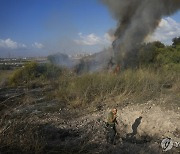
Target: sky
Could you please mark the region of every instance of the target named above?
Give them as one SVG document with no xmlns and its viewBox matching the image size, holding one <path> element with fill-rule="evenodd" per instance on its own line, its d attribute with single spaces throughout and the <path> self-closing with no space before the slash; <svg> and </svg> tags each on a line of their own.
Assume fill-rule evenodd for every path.
<svg viewBox="0 0 180 154">
<path fill-rule="evenodd" d="M 102 5 L 99 0 L 0 0 L 0 57 L 18 57 L 41 56 L 46 56 L 58 52 L 70 54 L 83 53 L 91 53 L 98 52 L 110 46 L 112 41 L 108 33 L 109 30 L 115 28 L 117 23 L 112 17 L 106 6 Z M 159 26 L 155 32 L 149 38 L 150 41 L 159 40 L 166 44 L 171 44 L 172 38 L 180 36 L 180 11 L 169 17 L 164 17 L 161 21 Z"/>
</svg>

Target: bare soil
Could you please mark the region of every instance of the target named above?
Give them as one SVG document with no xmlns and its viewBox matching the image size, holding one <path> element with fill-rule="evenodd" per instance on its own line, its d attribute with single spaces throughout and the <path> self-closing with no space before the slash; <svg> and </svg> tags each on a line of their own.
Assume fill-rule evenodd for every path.
<svg viewBox="0 0 180 154">
<path fill-rule="evenodd" d="M 107 102 L 111 100 L 107 100 L 103 102 L 101 107 L 94 110 L 89 110 L 85 108 L 68 109 L 63 103 L 58 100 L 47 99 L 47 95 L 52 89 L 47 87 L 41 88 L 37 88 L 29 90 L 23 87 L 16 89 L 0 89 L 0 105 L 1 109 L 0 128 L 0 154 L 9 153 L 60 153 L 64 154 L 69 153 L 100 153 L 104 154 L 108 153 L 117 154 L 121 153 L 124 154 L 130 154 L 134 153 L 139 154 L 164 154 L 160 145 L 163 138 L 170 137 L 178 142 L 180 138 L 180 115 L 178 110 L 171 110 L 156 104 L 163 104 L 164 99 L 152 100 L 139 104 L 134 104 L 127 100 L 123 102 L 117 99 L 115 100 L 118 111 L 118 120 L 116 140 L 114 145 L 107 143 L 106 138 L 107 131 L 105 123 L 107 114 L 109 112 L 110 106 Z M 176 154 L 180 152 L 180 148 L 174 148 L 166 152 L 168 154 Z M 26 148 L 27 144 L 23 143 L 26 141 L 28 144 L 37 145 Z"/>
</svg>

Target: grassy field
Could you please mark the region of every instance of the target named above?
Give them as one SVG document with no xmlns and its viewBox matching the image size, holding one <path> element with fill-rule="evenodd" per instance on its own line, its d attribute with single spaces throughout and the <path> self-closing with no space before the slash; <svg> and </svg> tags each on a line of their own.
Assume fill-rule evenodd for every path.
<svg viewBox="0 0 180 154">
<path fill-rule="evenodd" d="M 61 102 L 64 102 L 67 106 L 75 108 L 86 106 L 100 101 L 98 100 L 104 100 L 108 98 L 119 97 L 119 96 L 130 97 L 137 103 L 142 103 L 152 99 L 155 99 L 163 95 L 168 95 L 174 97 L 173 103 L 179 106 L 180 104 L 177 102 L 179 97 L 180 77 L 179 72 L 164 69 L 158 70 L 153 69 L 149 68 L 129 69 L 122 71 L 118 74 L 108 73 L 109 72 L 89 73 L 85 73 L 81 75 L 78 75 L 69 70 L 51 65 L 40 66 L 35 63 L 31 63 L 24 68 L 14 71 L 14 73 L 6 71 L 0 76 L 9 77 L 9 85 L 14 87 L 23 86 L 31 88 L 36 87 L 42 87 L 44 84 L 52 87 L 52 91 L 48 95 L 49 99 L 57 99 Z"/>
<path fill-rule="evenodd" d="M 77 126 L 81 126 L 81 122 L 84 123 L 83 118 L 89 115 L 88 120 L 92 117 L 93 113 L 105 112 L 108 108 L 117 107 L 123 114 L 123 108 L 126 108 L 127 112 L 124 118 L 125 120 L 128 115 L 130 120 L 128 124 L 131 130 L 131 125 L 135 114 L 138 118 L 140 111 L 152 109 L 155 120 L 159 112 L 158 107 L 165 107 L 165 111 L 172 110 L 174 115 L 180 114 L 179 113 L 178 107 L 180 107 L 180 75 L 178 71 L 174 71 L 161 69 L 157 70 L 149 68 L 127 69 L 115 74 L 107 72 L 91 73 L 85 73 L 81 75 L 77 75 L 70 70 L 49 64 L 41 65 L 32 62 L 23 68 L 12 71 L 4 71 L 0 73 L 1 83 L 5 78 L 7 81 L 0 91 L 1 96 L 0 109 L 1 116 L 0 123 L 0 151 L 9 151 L 25 153 L 30 151 L 34 151 L 31 153 L 42 153 L 49 148 L 47 145 L 52 137 L 52 143 L 57 140 L 62 144 L 57 151 L 61 151 L 64 146 L 63 144 L 71 145 L 71 142 L 77 137 L 72 137 L 69 128 L 70 124 L 66 124 L 66 128 L 64 128 L 64 121 L 71 121 L 72 125 L 76 124 L 73 129 Z M 63 133 L 68 134 L 72 140 L 67 143 L 58 139 L 53 138 L 59 134 L 59 132 L 61 137 Z M 87 127 L 92 126 L 88 123 L 81 128 L 87 136 L 82 142 L 88 144 L 88 137 L 92 136 L 87 133 Z M 96 120 L 91 121 L 93 126 L 97 125 Z M 127 151 L 129 146 L 133 146 L 135 145 L 128 142 Z M 129 107 L 135 106 L 133 110 L 129 111 Z M 158 106 L 155 111 L 151 106 Z M 166 115 L 162 110 L 162 117 Z M 51 133 L 55 136 L 48 137 Z M 66 147 L 64 152 L 70 149 Z M 102 124 L 99 129 L 103 129 Z M 56 150 L 54 146 L 51 150 Z M 152 115 L 144 115 L 150 117 Z M 73 121 L 78 118 L 80 120 Z M 168 129 L 171 125 L 167 125 Z M 91 128 L 89 132 L 91 134 Z M 178 128 L 176 132 L 179 132 Z"/>
</svg>

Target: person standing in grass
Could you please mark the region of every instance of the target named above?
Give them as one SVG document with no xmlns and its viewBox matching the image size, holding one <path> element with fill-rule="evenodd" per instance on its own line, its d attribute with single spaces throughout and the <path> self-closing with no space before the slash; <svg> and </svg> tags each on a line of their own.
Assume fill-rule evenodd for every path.
<svg viewBox="0 0 180 154">
<path fill-rule="evenodd" d="M 113 144 L 115 144 L 115 137 L 117 132 L 116 131 L 116 124 L 118 124 L 116 117 L 117 119 L 117 110 L 118 109 L 114 108 L 108 113 L 107 120 L 107 131 L 108 129 L 107 136 L 107 142 Z"/>
</svg>

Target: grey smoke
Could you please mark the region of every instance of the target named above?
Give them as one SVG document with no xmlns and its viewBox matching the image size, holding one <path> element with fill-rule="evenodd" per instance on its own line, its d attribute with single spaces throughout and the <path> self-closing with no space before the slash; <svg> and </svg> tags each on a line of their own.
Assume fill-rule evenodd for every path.
<svg viewBox="0 0 180 154">
<path fill-rule="evenodd" d="M 126 57 L 129 55 L 134 56 L 135 56 L 135 54 L 134 49 L 140 44 L 141 44 L 148 35 L 154 32 L 154 31 L 158 25 L 162 17 L 171 15 L 180 9 L 180 0 L 100 0 L 106 5 L 107 5 L 113 16 L 118 22 L 118 24 L 114 34 L 115 38 L 113 45 L 117 62 L 122 64 L 127 63 L 125 59 L 130 59 Z"/>
<path fill-rule="evenodd" d="M 66 54 L 62 53 L 55 53 L 57 54 L 50 55 L 48 56 L 48 60 L 53 64 L 61 66 L 68 68 L 71 68 L 75 66 L 79 61 L 70 57 Z"/>
</svg>

